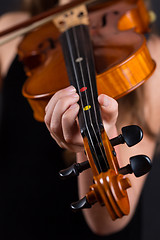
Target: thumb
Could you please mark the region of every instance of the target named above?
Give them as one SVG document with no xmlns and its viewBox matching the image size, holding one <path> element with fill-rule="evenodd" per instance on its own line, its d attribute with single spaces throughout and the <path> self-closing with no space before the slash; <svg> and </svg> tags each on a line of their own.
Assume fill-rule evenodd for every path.
<svg viewBox="0 0 160 240">
<path fill-rule="evenodd" d="M 115 129 L 116 120 L 117 122 L 118 112 L 118 104 L 116 100 L 104 94 L 102 94 L 98 96 L 98 100 L 100 105 L 103 122 L 106 132 L 110 131 L 113 126 Z"/>
</svg>

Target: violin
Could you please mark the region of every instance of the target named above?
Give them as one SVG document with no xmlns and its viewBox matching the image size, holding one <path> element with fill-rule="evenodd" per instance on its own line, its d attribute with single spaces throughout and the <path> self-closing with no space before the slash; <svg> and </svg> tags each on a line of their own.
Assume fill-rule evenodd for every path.
<svg viewBox="0 0 160 240">
<path fill-rule="evenodd" d="M 116 99 L 121 97 L 130 92 L 142 84 L 153 72 L 155 68 L 155 64 L 151 58 L 147 47 L 145 37 L 138 32 L 149 32 L 148 21 L 149 21 L 147 17 L 144 25 L 142 21 L 142 16 L 148 15 L 144 10 L 143 2 L 138 0 L 136 4 L 131 4 L 126 1 L 109 1 L 105 2 L 106 8 L 101 8 L 98 10 L 93 7 L 89 15 L 90 23 L 94 22 L 94 18 L 98 18 L 101 25 L 104 24 L 102 31 L 96 34 L 97 29 L 91 23 L 90 32 L 94 54 L 96 73 L 97 88 L 99 94 L 104 93 Z M 59 38 L 61 34 L 57 27 L 52 21 L 26 35 L 24 39 L 18 48 L 19 59 L 24 63 L 26 72 L 29 77 L 24 86 L 22 91 L 24 96 L 27 98 L 33 109 L 35 119 L 39 121 L 43 121 L 45 113 L 44 109 L 49 100 L 53 95 L 57 91 L 70 85 Z M 127 21 L 127 26 L 125 23 L 125 18 L 133 19 L 133 12 L 135 21 Z M 56 76 L 55 81 L 51 81 L 52 77 Z M 143 7 L 141 11 L 139 9 L 139 5 Z M 102 21 L 107 21 L 106 25 Z"/>
<path fill-rule="evenodd" d="M 80 163 L 76 163 L 66 169 L 60 171 L 60 176 L 64 179 L 73 176 L 77 176 L 86 169 L 91 168 L 93 175 L 93 183 L 85 197 L 71 205 L 73 210 L 79 210 L 85 208 L 90 208 L 94 203 L 98 202 L 103 206 L 105 205 L 110 215 L 113 220 L 129 214 L 130 208 L 127 189 L 131 187 L 131 183 L 125 175 L 133 172 L 137 178 L 151 170 L 151 161 L 147 156 L 143 155 L 132 156 L 129 164 L 120 169 L 114 146 L 125 143 L 130 147 L 142 140 L 143 134 L 142 130 L 137 126 L 133 125 L 122 128 L 122 134 L 113 139 L 109 139 L 103 125 L 97 98 L 99 94 L 104 93 L 116 99 L 117 99 L 129 93 L 142 84 L 153 72 L 155 68 L 155 63 L 151 58 L 146 45 L 145 37 L 141 33 L 149 32 L 149 16 L 142 0 L 128 0 L 120 1 L 116 0 L 114 1 L 80 1 L 55 9 L 50 21 L 37 28 L 32 32 L 27 34 L 18 47 L 18 52 L 20 59 L 24 64 L 28 78 L 23 87 L 22 93 L 28 100 L 33 110 L 35 119 L 43 122 L 44 116 L 44 110 L 46 105 L 55 92 L 71 84 L 74 85 L 80 97 L 80 109 L 78 117 L 80 128 L 84 143 L 85 152 L 87 157 L 87 161 Z"/>
</svg>

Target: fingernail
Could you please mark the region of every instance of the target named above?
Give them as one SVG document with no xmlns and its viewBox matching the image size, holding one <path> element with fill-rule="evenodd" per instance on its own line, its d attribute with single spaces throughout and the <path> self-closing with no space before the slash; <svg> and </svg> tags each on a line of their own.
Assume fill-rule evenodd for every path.
<svg viewBox="0 0 160 240">
<path fill-rule="evenodd" d="M 109 106 L 109 100 L 105 98 L 104 97 L 103 104 L 105 107 Z"/>
<path fill-rule="evenodd" d="M 110 102 L 110 101 L 103 93 L 101 96 L 101 102 L 102 106 L 106 106 L 105 107 L 109 106 Z"/>
<path fill-rule="evenodd" d="M 72 96 L 74 98 L 79 98 L 79 95 L 77 93 L 73 93 Z"/>
<path fill-rule="evenodd" d="M 70 86 L 65 89 L 65 90 L 72 93 L 72 92 L 76 92 L 76 89 L 72 86 Z"/>
</svg>

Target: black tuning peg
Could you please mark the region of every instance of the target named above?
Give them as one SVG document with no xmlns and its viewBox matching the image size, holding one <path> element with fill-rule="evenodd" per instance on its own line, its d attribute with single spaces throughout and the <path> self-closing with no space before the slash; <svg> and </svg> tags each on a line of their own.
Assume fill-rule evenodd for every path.
<svg viewBox="0 0 160 240">
<path fill-rule="evenodd" d="M 71 207 L 73 211 L 81 210 L 82 209 L 87 208 L 91 208 L 91 206 L 87 200 L 86 195 L 85 197 L 78 201 L 71 204 Z"/>
<path fill-rule="evenodd" d="M 86 162 L 79 163 L 75 163 L 68 168 L 65 169 L 60 171 L 59 174 L 60 177 L 64 179 L 66 179 L 70 177 L 77 176 L 83 171 L 91 167 L 90 166 L 90 165 L 88 161 L 84 161 Z"/>
<path fill-rule="evenodd" d="M 119 168 L 119 173 L 125 175 L 125 174 L 129 174 L 134 173 L 135 176 L 138 177 L 139 177 L 145 174 L 150 171 L 150 170 L 152 166 L 150 158 L 145 155 L 136 155 L 138 156 L 134 156 L 130 158 L 130 164 L 129 164 L 126 166 L 120 169 Z"/>
<path fill-rule="evenodd" d="M 110 141 L 112 145 L 113 146 L 117 146 L 115 145 L 126 143 L 129 147 L 133 146 L 142 140 L 143 136 L 143 132 L 141 128 L 139 126 L 135 125 L 131 125 L 129 126 L 123 127 L 122 130 L 122 134 L 119 135 L 119 136 L 112 139 Z"/>
</svg>

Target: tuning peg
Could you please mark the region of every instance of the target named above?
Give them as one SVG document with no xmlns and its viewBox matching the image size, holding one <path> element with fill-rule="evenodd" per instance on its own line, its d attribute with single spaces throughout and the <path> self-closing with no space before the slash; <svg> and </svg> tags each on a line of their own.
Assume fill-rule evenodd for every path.
<svg viewBox="0 0 160 240">
<path fill-rule="evenodd" d="M 75 211 L 80 210 L 86 208 L 91 208 L 91 206 L 87 200 L 86 195 L 85 197 L 76 202 L 72 203 L 71 206 L 72 210 Z"/>
<path fill-rule="evenodd" d="M 68 168 L 65 169 L 60 171 L 59 173 L 60 177 L 64 179 L 75 176 L 76 176 L 80 175 L 78 174 L 85 170 L 91 167 L 90 166 L 90 165 L 88 161 L 84 161 L 86 162 L 79 163 L 75 163 Z"/>
<path fill-rule="evenodd" d="M 150 170 L 152 166 L 150 158 L 145 155 L 136 155 L 138 156 L 134 156 L 130 158 L 130 164 L 129 164 L 126 166 L 120 169 L 119 168 L 119 173 L 125 175 L 125 174 L 129 174 L 134 173 L 135 176 L 138 177 L 139 177 L 145 174 L 150 171 Z"/>
<path fill-rule="evenodd" d="M 135 125 L 131 125 L 129 126 L 123 127 L 122 130 L 122 134 L 121 134 L 118 136 L 110 140 L 110 141 L 112 145 L 113 146 L 117 146 L 115 145 L 126 143 L 129 147 L 133 146 L 142 140 L 143 136 L 143 134 L 142 130 L 139 126 Z"/>
</svg>

